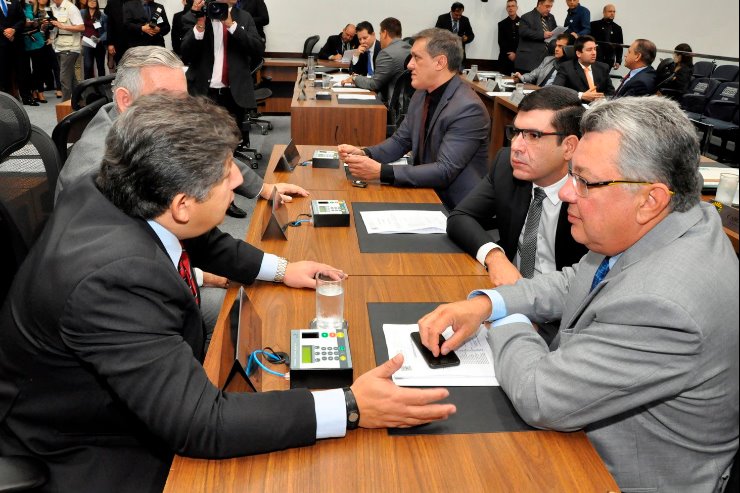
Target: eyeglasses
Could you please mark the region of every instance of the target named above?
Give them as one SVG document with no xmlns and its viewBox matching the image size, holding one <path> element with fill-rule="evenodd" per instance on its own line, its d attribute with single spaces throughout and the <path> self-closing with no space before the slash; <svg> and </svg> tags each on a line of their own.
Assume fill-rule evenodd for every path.
<svg viewBox="0 0 740 493">
<path fill-rule="evenodd" d="M 525 142 L 529 144 L 538 142 L 541 137 L 546 136 L 564 136 L 567 134 L 560 132 L 546 132 L 530 129 L 521 129 L 512 125 L 507 125 L 505 128 L 505 133 L 506 137 L 509 141 L 513 141 L 516 136 L 521 134 Z"/>
<path fill-rule="evenodd" d="M 624 180 L 614 180 L 595 182 L 589 182 L 579 175 L 573 173 L 570 167 L 568 171 L 571 178 L 573 186 L 578 196 L 583 198 L 587 198 L 589 188 L 597 188 L 621 184 L 646 185 L 651 185 L 655 182 L 634 181 Z M 669 191 L 672 196 L 674 191 Z"/>
</svg>

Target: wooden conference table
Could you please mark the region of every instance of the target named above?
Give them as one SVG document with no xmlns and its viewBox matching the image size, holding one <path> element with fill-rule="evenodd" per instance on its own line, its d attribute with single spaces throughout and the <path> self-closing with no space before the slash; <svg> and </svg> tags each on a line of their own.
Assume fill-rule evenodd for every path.
<svg viewBox="0 0 740 493">
<path fill-rule="evenodd" d="M 583 432 L 566 433 L 534 431 L 447 435 L 390 436 L 386 430 L 361 429 L 349 432 L 345 438 L 321 440 L 313 446 L 225 460 L 206 460 L 175 457 L 166 486 L 165 492 L 381 492 L 508 491 L 597 492 L 615 491 L 619 489 Z M 260 200 L 249 228 L 248 239 L 266 250 L 294 258 L 316 258 L 347 270 L 350 276 L 345 287 L 345 315 L 350 327 L 355 378 L 375 366 L 367 302 L 442 302 L 462 299 L 473 289 L 488 282 L 482 267 L 464 255 L 384 254 L 360 254 L 354 228 L 313 228 L 306 225 L 288 230 L 288 242 L 260 241 L 261 210 L 267 203 Z M 289 350 L 289 329 L 305 328 L 315 313 L 314 292 L 268 283 L 258 283 L 246 290 L 261 320 L 262 344 L 281 350 Z M 398 189 L 371 184 L 366 190 L 348 187 L 343 170 L 297 168 L 292 174 L 272 173 L 281 147 L 275 147 L 265 179 L 311 184 L 312 199 L 339 197 L 352 201 L 439 202 L 435 194 L 427 189 Z M 213 383 L 221 386 L 232 365 L 233 347 L 228 328 L 228 313 L 238 290 L 234 286 L 228 291 L 204 365 Z M 287 389 L 289 384 L 278 376 L 262 375 L 260 381 L 262 391 Z M 309 199 L 295 199 L 289 212 L 306 211 Z M 302 147 L 303 159 L 312 154 L 313 147 Z"/>
<path fill-rule="evenodd" d="M 287 114 L 290 112 L 291 100 L 296 79 L 297 69 L 307 66 L 307 60 L 303 58 L 276 58 L 264 57 L 263 67 L 258 74 L 258 82 L 262 78 L 270 78 L 270 87 L 273 95 L 265 101 L 265 105 L 263 109 L 263 113 L 270 114 Z M 349 64 L 335 61 L 322 60 L 318 63 L 323 66 L 341 69 L 349 69 Z"/>
</svg>

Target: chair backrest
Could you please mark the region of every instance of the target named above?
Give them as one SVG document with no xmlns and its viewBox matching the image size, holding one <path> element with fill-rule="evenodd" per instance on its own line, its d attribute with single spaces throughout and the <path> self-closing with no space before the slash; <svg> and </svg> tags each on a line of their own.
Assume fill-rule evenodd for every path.
<svg viewBox="0 0 740 493">
<path fill-rule="evenodd" d="M 690 84 L 688 93 L 683 96 L 681 100 L 681 105 L 684 110 L 700 114 L 703 113 L 706 103 L 712 96 L 720 84 L 717 80 L 706 78 L 693 79 Z"/>
<path fill-rule="evenodd" d="M 560 58 L 559 63 L 562 63 L 568 60 L 573 60 L 575 57 L 575 51 L 573 46 L 564 46 L 563 49 L 563 56 Z"/>
<path fill-rule="evenodd" d="M 302 54 L 303 58 L 308 58 L 312 53 L 315 46 L 318 42 L 321 36 L 318 35 L 314 35 L 309 37 L 305 40 Z"/>
<path fill-rule="evenodd" d="M 708 100 L 704 114 L 709 117 L 728 122 L 732 121 L 733 117 L 737 110 L 738 106 L 738 82 L 725 82 L 720 85 L 709 100 Z"/>
<path fill-rule="evenodd" d="M 728 82 L 737 81 L 740 70 L 739 65 L 718 65 L 712 74 L 710 78 L 718 80 L 721 82 Z"/>
<path fill-rule="evenodd" d="M 396 131 L 403 121 L 407 113 L 411 98 L 415 91 L 411 84 L 411 71 L 405 70 L 398 78 L 395 83 L 391 97 L 388 103 L 388 120 L 387 133 L 389 137 Z"/>
<path fill-rule="evenodd" d="M 82 108 L 71 113 L 56 125 L 52 132 L 52 137 L 63 163 L 65 162 L 68 154 L 68 144 L 72 144 L 78 141 L 88 124 L 98 112 L 107 102 L 105 99 L 98 99 Z M 99 138 L 103 139 L 106 137 L 102 134 Z"/>
<path fill-rule="evenodd" d="M 693 74 L 692 74 L 694 78 L 707 78 L 711 76 L 716 66 L 714 62 L 706 61 L 698 61 L 694 63 Z"/>
<path fill-rule="evenodd" d="M 0 91 L 0 162 L 4 161 L 10 155 L 23 147 L 30 137 L 31 131 L 31 124 L 28 115 L 20 102 L 8 94 Z"/>
<path fill-rule="evenodd" d="M 76 111 L 97 100 L 103 99 L 107 102 L 113 102 L 112 88 L 112 84 L 116 74 L 111 74 L 85 80 L 76 85 L 71 98 L 71 103 L 72 109 Z"/>
</svg>

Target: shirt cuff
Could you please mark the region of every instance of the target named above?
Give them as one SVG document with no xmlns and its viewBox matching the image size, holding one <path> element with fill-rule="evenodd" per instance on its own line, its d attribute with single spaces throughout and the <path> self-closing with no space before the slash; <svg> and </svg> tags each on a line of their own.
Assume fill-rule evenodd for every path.
<svg viewBox="0 0 740 493">
<path fill-rule="evenodd" d="M 342 389 L 334 389 L 330 390 L 312 392 L 314 400 L 317 426 L 316 431 L 316 439 L 342 437 L 346 435 L 347 414 L 344 393 Z"/>
<path fill-rule="evenodd" d="M 204 36 L 205 30 L 201 32 L 194 26 L 193 28 L 194 38 L 199 41 L 204 39 Z"/>
<path fill-rule="evenodd" d="M 532 324 L 528 317 L 520 313 L 516 313 L 518 314 L 513 314 L 500 319 L 493 322 L 491 326 L 493 328 L 509 324 L 516 323 L 525 323 L 532 326 Z"/>
<path fill-rule="evenodd" d="M 393 166 L 389 164 L 381 164 L 380 177 L 381 182 L 386 184 L 393 185 L 395 181 L 395 177 L 394 173 Z"/>
<path fill-rule="evenodd" d="M 505 317 L 508 315 L 505 303 L 501 295 L 496 290 L 475 290 L 468 295 L 468 299 L 481 295 L 485 295 L 488 296 L 492 304 L 492 315 L 485 321 L 494 321 Z"/>
<path fill-rule="evenodd" d="M 193 271 L 195 275 L 196 282 L 199 287 L 202 287 L 204 278 L 202 270 L 196 267 L 197 268 L 193 268 Z"/>
<path fill-rule="evenodd" d="M 277 273 L 279 257 L 275 255 L 271 254 L 265 253 L 263 259 L 260 269 L 257 275 L 257 280 L 266 281 L 272 282 L 275 278 L 276 273 Z"/>
<path fill-rule="evenodd" d="M 476 258 L 480 264 L 487 268 L 485 262 L 487 256 L 493 249 L 498 249 L 505 253 L 502 247 L 493 242 L 488 242 L 481 246 L 477 251 Z"/>
</svg>

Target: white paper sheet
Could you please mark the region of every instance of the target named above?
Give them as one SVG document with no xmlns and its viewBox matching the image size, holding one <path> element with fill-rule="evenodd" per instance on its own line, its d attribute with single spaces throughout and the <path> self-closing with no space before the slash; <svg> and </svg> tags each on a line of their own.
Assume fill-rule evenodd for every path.
<svg viewBox="0 0 740 493">
<path fill-rule="evenodd" d="M 91 48 L 95 48 L 98 44 L 90 38 L 86 36 L 83 36 L 81 41 L 84 46 L 87 46 Z"/>
<path fill-rule="evenodd" d="M 370 94 L 371 95 L 361 94 L 338 94 L 337 97 L 338 100 L 375 100 L 376 98 L 374 95 Z"/>
<path fill-rule="evenodd" d="M 359 94 L 363 93 L 368 94 L 372 92 L 370 90 L 353 87 L 340 86 L 338 87 L 333 87 L 332 89 L 335 93 L 346 94 L 351 94 L 355 93 Z"/>
<path fill-rule="evenodd" d="M 360 213 L 369 235 L 370 234 L 395 234 L 402 233 L 425 234 L 442 234 L 446 233 L 446 228 L 447 218 L 441 211 L 405 210 L 387 210 L 383 211 L 361 211 Z"/>
</svg>

